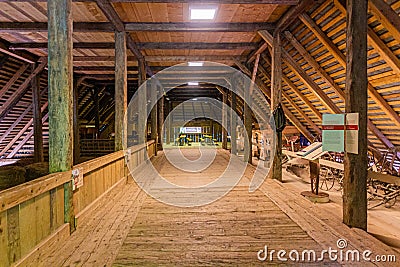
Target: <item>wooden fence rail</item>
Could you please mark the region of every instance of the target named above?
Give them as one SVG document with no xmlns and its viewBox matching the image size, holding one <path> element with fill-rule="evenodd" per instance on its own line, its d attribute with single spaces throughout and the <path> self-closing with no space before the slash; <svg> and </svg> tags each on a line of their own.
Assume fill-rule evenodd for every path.
<svg viewBox="0 0 400 267">
<path fill-rule="evenodd" d="M 65 239 L 70 235 L 70 220 L 66 216 L 66 210 L 71 208 L 73 219 L 71 223 L 77 227 L 86 219 L 85 215 L 89 213 L 103 196 L 119 185 L 124 184 L 129 176 L 125 161 L 124 151 L 119 151 L 111 154 L 82 163 L 73 167 L 73 169 L 79 169 L 83 174 L 84 185 L 72 192 L 72 207 L 70 207 L 67 188 L 72 185 L 72 171 L 51 174 L 0 192 L 0 266 L 6 266 L 32 263 L 46 245 Z M 149 157 L 153 156 L 156 148 L 153 140 L 144 145 L 135 145 L 128 150 L 131 158 L 135 157 L 135 164 L 139 165 L 144 161 L 146 150 Z"/>
</svg>

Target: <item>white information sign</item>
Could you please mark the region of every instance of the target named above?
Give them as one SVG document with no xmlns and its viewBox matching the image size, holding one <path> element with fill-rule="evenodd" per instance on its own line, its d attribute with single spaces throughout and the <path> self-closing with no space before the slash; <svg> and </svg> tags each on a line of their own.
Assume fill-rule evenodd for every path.
<svg viewBox="0 0 400 267">
<path fill-rule="evenodd" d="M 72 170 L 72 178 L 73 190 L 75 190 L 82 186 L 83 186 L 83 167 Z"/>
<path fill-rule="evenodd" d="M 359 114 L 357 113 L 349 113 L 347 114 L 346 115 L 346 132 L 345 137 L 346 135 L 345 142 L 345 146 L 346 152 L 352 153 L 354 154 L 358 154 L 358 140 L 359 120 Z"/>
</svg>

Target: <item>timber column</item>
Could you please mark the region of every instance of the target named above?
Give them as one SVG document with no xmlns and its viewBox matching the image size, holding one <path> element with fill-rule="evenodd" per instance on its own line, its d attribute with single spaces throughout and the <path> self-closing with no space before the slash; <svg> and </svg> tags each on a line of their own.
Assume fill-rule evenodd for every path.
<svg viewBox="0 0 400 267">
<path fill-rule="evenodd" d="M 127 61 L 126 40 L 126 36 L 125 32 L 115 31 L 115 150 L 118 151 L 123 149 L 123 144 L 127 145 L 127 117 L 126 113 L 127 107 Z"/>
<path fill-rule="evenodd" d="M 158 118 L 157 113 L 158 109 L 157 96 L 157 86 L 154 80 L 151 83 L 151 104 L 154 104 L 151 111 L 151 139 L 155 141 L 155 155 L 157 155 L 157 143 L 158 131 L 157 122 Z"/>
<path fill-rule="evenodd" d="M 164 99 L 163 90 L 160 86 L 159 89 L 159 94 L 161 95 L 158 101 L 158 136 L 159 148 L 162 149 L 163 147 L 162 148 L 164 137 L 163 132 L 164 116 Z"/>
<path fill-rule="evenodd" d="M 49 117 L 49 169 L 51 173 L 71 170 L 73 157 L 72 153 L 73 147 L 73 126 L 72 122 L 73 114 L 73 82 L 72 33 L 71 0 L 48 0 L 48 71 Z"/>
<path fill-rule="evenodd" d="M 139 107 L 138 111 L 138 122 L 137 127 L 138 125 L 137 131 L 139 144 L 141 144 L 146 143 L 147 139 L 147 123 L 148 119 L 147 114 L 147 84 L 144 84 L 146 80 L 145 63 L 143 60 L 139 60 L 138 63 L 138 103 Z"/>
<path fill-rule="evenodd" d="M 345 100 L 345 109 L 346 113 L 359 113 L 358 148 L 358 154 L 346 152 L 344 161 L 343 212 L 343 222 L 350 227 L 355 227 L 367 230 L 367 194 L 366 190 L 367 170 L 367 112 L 368 108 L 367 71 L 367 10 L 368 3 L 367 0 L 347 0 L 347 27 L 346 60 L 346 77 Z"/>
<path fill-rule="evenodd" d="M 42 121 L 41 102 L 40 79 L 40 73 L 39 73 L 33 77 L 31 82 L 33 103 L 33 108 L 34 130 L 34 162 L 44 162 L 43 149 L 43 138 Z M 32 71 L 33 73 L 37 64 L 32 64 Z"/>
<path fill-rule="evenodd" d="M 227 130 L 228 126 L 227 110 L 227 94 L 226 90 L 222 88 L 223 92 L 222 95 L 223 99 L 222 114 L 222 147 L 223 149 L 227 149 Z"/>
<path fill-rule="evenodd" d="M 231 144 L 231 153 L 235 155 L 237 154 L 237 142 L 236 144 L 237 136 L 236 132 L 237 124 L 237 119 L 236 106 L 237 104 L 236 95 L 232 90 L 231 93 L 231 111 L 230 122 L 231 128 L 230 126 Z"/>
<path fill-rule="evenodd" d="M 72 168 L 73 160 L 73 76 L 72 33 L 71 0 L 49 0 L 47 5 L 48 9 L 48 96 L 49 106 L 49 169 L 50 173 L 67 171 Z M 75 219 L 73 203 L 72 181 L 64 183 L 64 222 L 70 224 L 70 232 L 74 231 L 75 227 Z"/>
<path fill-rule="evenodd" d="M 279 32 L 275 32 L 273 37 L 272 54 L 272 75 L 271 79 L 272 83 L 271 88 L 271 113 L 281 104 L 282 92 L 281 93 L 282 87 L 281 80 L 282 76 L 281 57 L 281 40 Z M 275 153 L 273 161 L 272 170 L 272 178 L 282 182 L 282 132 L 277 131 L 275 138 Z"/>
<path fill-rule="evenodd" d="M 245 130 L 247 137 L 247 141 L 245 138 L 245 140 L 244 161 L 249 163 L 252 164 L 252 155 L 253 157 L 252 149 L 252 121 L 251 100 L 251 91 L 250 93 L 251 88 L 245 88 L 244 86 L 244 97 L 243 101 L 244 109 L 244 124 Z"/>
</svg>

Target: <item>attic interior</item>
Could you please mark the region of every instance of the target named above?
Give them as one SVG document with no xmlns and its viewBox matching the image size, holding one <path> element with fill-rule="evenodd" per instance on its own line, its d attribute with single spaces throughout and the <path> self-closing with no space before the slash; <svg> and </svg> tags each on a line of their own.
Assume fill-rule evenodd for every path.
<svg viewBox="0 0 400 267">
<path fill-rule="evenodd" d="M 360 250 L 374 249 L 374 255 L 385 256 L 386 266 L 394 263 L 400 247 L 400 207 L 396 201 L 400 193 L 400 1 L 394 0 L 174 0 L 0 0 L 0 191 L 0 265 L 25 264 L 60 266 L 81 264 L 114 266 L 151 265 L 247 265 L 261 263 L 257 253 L 269 243 L 277 250 L 306 248 L 320 251 L 336 244 L 337 238 L 346 239 L 351 248 Z M 246 164 L 242 172 L 235 170 L 235 176 L 243 179 L 225 196 L 202 209 L 201 192 L 180 193 L 151 180 L 154 188 L 147 189 L 146 166 L 150 164 L 170 182 L 191 187 L 211 185 L 209 192 L 219 191 L 211 184 L 236 160 Z M 242 180 L 258 174 L 262 176 L 253 197 Z M 322 261 L 333 266 L 350 264 L 345 260 L 326 257 Z M 208 167 L 198 171 L 209 155 L 215 151 Z M 63 243 L 71 250 L 63 255 L 58 252 Z M 179 170 L 182 160 L 176 151 L 190 162 Z M 281 259 L 272 253 L 269 261 L 276 264 Z M 151 256 L 152 248 L 160 251 L 160 257 Z M 243 222 L 249 229 L 243 230 L 237 221 Z M 351 124 L 349 114 L 358 114 Z M 199 158 L 198 166 L 187 170 Z M 366 265 L 380 265 L 364 259 Z M 260 204 L 248 208 L 253 200 Z M 95 233 L 109 233 L 96 238 Z"/>
</svg>

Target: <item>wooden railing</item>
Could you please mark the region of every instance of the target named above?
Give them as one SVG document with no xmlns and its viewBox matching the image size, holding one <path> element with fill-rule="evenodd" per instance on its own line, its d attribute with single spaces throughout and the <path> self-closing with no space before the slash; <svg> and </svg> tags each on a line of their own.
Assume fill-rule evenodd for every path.
<svg viewBox="0 0 400 267">
<path fill-rule="evenodd" d="M 82 222 L 103 196 L 116 187 L 125 184 L 129 174 L 125 162 L 125 156 L 122 150 L 108 155 L 82 163 L 73 167 L 82 171 L 84 184 L 72 193 L 72 171 L 51 174 L 0 192 L 0 266 L 9 266 L 13 263 L 17 265 L 27 263 L 33 264 L 42 250 L 49 244 L 63 240 L 69 236 L 71 231 L 80 226 Z M 156 147 L 154 141 L 150 141 L 146 144 L 134 146 L 130 148 L 131 157 L 136 157 L 135 164 L 140 165 L 144 160 L 144 153 L 148 153 L 149 157 L 153 157 Z"/>
<path fill-rule="evenodd" d="M 80 142 L 80 149 L 81 155 L 82 157 L 89 156 L 99 156 L 108 154 L 113 152 L 114 150 L 115 140 L 111 139 L 81 139 Z"/>
</svg>

